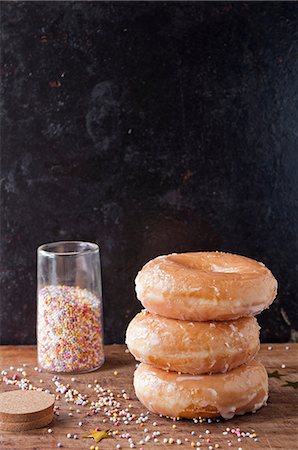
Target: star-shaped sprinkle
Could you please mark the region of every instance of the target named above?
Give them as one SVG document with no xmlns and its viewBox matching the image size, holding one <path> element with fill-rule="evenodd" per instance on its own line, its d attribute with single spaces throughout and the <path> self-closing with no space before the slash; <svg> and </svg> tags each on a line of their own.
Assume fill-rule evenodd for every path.
<svg viewBox="0 0 298 450">
<path fill-rule="evenodd" d="M 294 387 L 292 388 L 297 389 L 298 387 L 298 381 L 294 382 L 285 380 L 286 382 L 287 383 L 281 386 L 284 387 Z"/>
<path fill-rule="evenodd" d="M 90 434 L 88 435 L 84 435 L 83 438 L 93 438 L 96 443 L 97 443 L 104 439 L 108 438 L 112 438 L 113 436 L 109 434 L 110 430 L 101 431 L 97 430 L 90 430 Z"/>
<path fill-rule="evenodd" d="M 283 376 L 286 376 L 278 372 L 278 370 L 273 371 L 275 372 L 269 373 L 268 372 L 268 377 L 270 378 L 274 378 L 279 379 Z"/>
</svg>

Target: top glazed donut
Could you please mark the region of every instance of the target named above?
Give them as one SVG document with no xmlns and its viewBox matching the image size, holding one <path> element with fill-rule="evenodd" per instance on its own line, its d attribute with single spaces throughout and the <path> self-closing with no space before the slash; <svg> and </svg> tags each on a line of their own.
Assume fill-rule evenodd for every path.
<svg viewBox="0 0 298 450">
<path fill-rule="evenodd" d="M 238 255 L 220 252 L 193 252 L 160 256 L 148 262 L 138 274 L 135 281 L 136 285 L 136 293 L 143 306 L 153 313 L 170 318 L 197 321 L 220 320 L 230 320 L 245 316 L 258 314 L 272 303 L 277 293 L 277 281 L 269 270 L 263 263 Z"/>
</svg>

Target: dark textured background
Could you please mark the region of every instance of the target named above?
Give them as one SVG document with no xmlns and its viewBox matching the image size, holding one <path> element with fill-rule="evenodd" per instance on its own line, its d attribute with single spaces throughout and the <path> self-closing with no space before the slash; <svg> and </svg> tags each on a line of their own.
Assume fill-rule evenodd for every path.
<svg viewBox="0 0 298 450">
<path fill-rule="evenodd" d="M 100 244 L 102 257 L 106 342 L 121 342 L 128 322 L 141 307 L 135 297 L 133 281 L 137 271 L 150 258 L 163 253 L 196 250 L 223 250 L 243 254 L 262 261 L 270 267 L 280 282 L 278 298 L 270 310 L 259 316 L 263 341 L 297 340 L 297 209 L 298 173 L 297 149 L 298 127 L 298 4 L 289 2 L 227 3 L 157 2 L 1 2 L 2 143 L 1 182 L 1 335 L 3 343 L 33 343 L 35 339 L 36 247 L 45 242 L 70 239 L 92 240 Z"/>
</svg>

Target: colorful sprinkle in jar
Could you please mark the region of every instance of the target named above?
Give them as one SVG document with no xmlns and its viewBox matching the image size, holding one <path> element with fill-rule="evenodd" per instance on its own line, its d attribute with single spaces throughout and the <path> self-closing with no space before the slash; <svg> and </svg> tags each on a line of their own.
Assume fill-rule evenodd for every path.
<svg viewBox="0 0 298 450">
<path fill-rule="evenodd" d="M 38 248 L 38 304 L 37 327 L 38 362 L 40 368 L 50 372 L 62 372 L 73 373 L 86 372 L 98 369 L 104 363 L 103 332 L 102 307 L 101 274 L 99 251 L 99 247 L 93 243 L 73 241 L 45 244 Z"/>
</svg>

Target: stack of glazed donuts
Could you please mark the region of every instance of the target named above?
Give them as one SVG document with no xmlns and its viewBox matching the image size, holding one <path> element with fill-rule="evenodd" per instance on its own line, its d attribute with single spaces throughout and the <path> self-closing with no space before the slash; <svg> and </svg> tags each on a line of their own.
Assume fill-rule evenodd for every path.
<svg viewBox="0 0 298 450">
<path fill-rule="evenodd" d="M 126 342 L 129 349 L 136 359 L 141 362 L 134 374 L 134 386 L 137 397 L 151 411 L 165 416 L 185 418 L 209 418 L 221 416 L 227 419 L 239 414 L 254 412 L 266 403 L 268 396 L 268 377 L 264 366 L 254 359 L 260 347 L 258 324 L 254 316 L 270 305 L 276 296 L 277 282 L 271 272 L 261 263 L 239 255 L 217 252 L 198 252 L 160 256 L 148 262 L 136 276 L 136 292 L 138 298 L 146 309 L 134 317 L 127 329 Z"/>
</svg>

